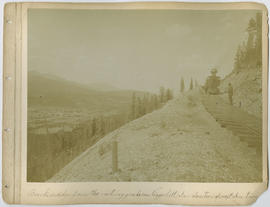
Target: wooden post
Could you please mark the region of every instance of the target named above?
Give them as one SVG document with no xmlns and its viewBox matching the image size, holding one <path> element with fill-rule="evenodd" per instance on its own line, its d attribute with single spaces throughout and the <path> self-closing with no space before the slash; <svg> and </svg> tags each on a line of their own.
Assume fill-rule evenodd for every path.
<svg viewBox="0 0 270 207">
<path fill-rule="evenodd" d="M 112 145 L 112 172 L 115 173 L 118 171 L 118 144 L 116 140 L 113 140 Z"/>
<path fill-rule="evenodd" d="M 45 127 L 46 131 L 46 134 L 49 134 L 49 130 L 48 121 L 46 117 L 45 121 L 46 119 L 45 123 L 46 121 L 45 125 L 46 129 Z"/>
<path fill-rule="evenodd" d="M 47 124 L 46 127 L 46 134 L 49 134 L 49 128 Z"/>
</svg>

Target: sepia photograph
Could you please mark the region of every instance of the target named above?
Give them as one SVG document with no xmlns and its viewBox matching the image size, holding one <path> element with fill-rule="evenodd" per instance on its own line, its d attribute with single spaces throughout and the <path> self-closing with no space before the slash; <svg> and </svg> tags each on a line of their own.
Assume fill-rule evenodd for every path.
<svg viewBox="0 0 270 207">
<path fill-rule="evenodd" d="M 125 9 L 71 9 L 29 8 L 27 15 L 27 182 L 57 183 L 76 182 L 146 182 L 259 183 L 263 181 L 262 139 L 263 135 L 262 62 L 262 11 L 253 9 L 229 10 Z"/>
</svg>

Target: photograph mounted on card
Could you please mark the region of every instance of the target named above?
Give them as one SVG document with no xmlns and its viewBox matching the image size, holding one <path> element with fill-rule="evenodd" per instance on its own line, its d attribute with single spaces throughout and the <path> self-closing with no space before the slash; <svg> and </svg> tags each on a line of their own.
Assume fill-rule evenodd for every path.
<svg viewBox="0 0 270 207">
<path fill-rule="evenodd" d="M 3 197 L 7 203 L 41 204 L 71 204 L 75 203 L 150 204 L 224 205 L 245 205 L 254 202 L 268 187 L 267 165 L 268 43 L 267 10 L 264 5 L 256 3 L 203 3 L 141 2 L 140 3 L 10 3 L 5 5 L 4 46 L 3 162 Z"/>
</svg>

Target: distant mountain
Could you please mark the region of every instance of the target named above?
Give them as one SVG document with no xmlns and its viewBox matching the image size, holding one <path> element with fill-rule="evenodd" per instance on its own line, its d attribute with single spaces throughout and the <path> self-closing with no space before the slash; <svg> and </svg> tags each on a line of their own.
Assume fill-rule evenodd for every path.
<svg viewBox="0 0 270 207">
<path fill-rule="evenodd" d="M 92 89 L 102 91 L 112 91 L 121 90 L 109 84 L 105 83 L 91 83 L 86 85 Z"/>
<path fill-rule="evenodd" d="M 83 85 L 78 83 L 66 80 L 58 77 L 39 73 L 39 72 L 30 71 L 28 74 L 28 107 L 62 107 L 97 110 L 101 111 L 112 110 L 124 110 L 130 108 L 131 99 L 133 91 L 129 90 L 118 90 L 112 87 L 112 91 L 106 90 L 104 85 L 94 85 L 97 86 L 92 88 L 88 85 Z M 137 93 L 143 93 L 142 91 Z"/>
</svg>

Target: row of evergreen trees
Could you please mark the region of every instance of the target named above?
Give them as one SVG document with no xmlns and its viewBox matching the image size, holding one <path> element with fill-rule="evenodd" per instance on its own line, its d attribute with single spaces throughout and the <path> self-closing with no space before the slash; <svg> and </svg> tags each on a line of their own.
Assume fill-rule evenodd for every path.
<svg viewBox="0 0 270 207">
<path fill-rule="evenodd" d="M 173 98 L 173 94 L 171 89 L 165 89 L 164 87 L 160 87 L 159 94 L 154 94 L 146 93 L 142 95 L 141 93 L 137 95 L 136 92 L 133 92 L 132 97 L 131 104 L 131 108 L 129 112 L 126 112 L 104 116 L 101 115 L 97 117 L 95 117 L 91 120 L 86 122 L 79 127 L 87 129 L 87 136 L 93 139 L 98 139 L 104 136 L 108 133 L 120 127 L 130 121 L 138 118 L 144 115 L 162 107 L 165 103 Z"/>
<path fill-rule="evenodd" d="M 126 123 L 128 122 L 128 120 L 127 113 L 123 113 L 125 112 L 118 114 L 114 114 L 105 116 L 101 115 L 97 117 L 95 117 L 91 120 L 86 122 L 83 124 L 78 127 L 86 129 L 86 133 L 89 138 L 98 139 L 104 136 L 108 133 L 120 127 Z"/>
<path fill-rule="evenodd" d="M 138 118 L 159 108 L 165 104 L 168 101 L 172 99 L 173 99 L 173 93 L 171 89 L 165 89 L 164 87 L 160 87 L 159 94 L 151 94 L 147 93 L 143 95 L 143 97 L 139 95 L 136 95 L 136 92 L 133 92 L 132 99 L 131 108 L 130 119 L 133 120 Z"/>
<path fill-rule="evenodd" d="M 105 116 L 99 116 L 94 118 L 86 123 L 88 130 L 87 135 L 91 137 L 102 137 L 108 133 L 120 127 L 126 123 L 130 121 L 138 118 L 144 115 L 160 108 L 167 102 L 173 98 L 173 93 L 171 89 L 161 86 L 159 90 L 159 94 L 156 94 L 133 92 L 131 100 L 131 106 L 130 112 Z M 193 90 L 193 88 L 198 86 L 196 79 L 195 81 L 191 78 L 189 86 L 189 90 Z M 181 93 L 185 91 L 185 82 L 183 78 L 181 78 L 180 85 L 180 91 Z"/>
<path fill-rule="evenodd" d="M 193 90 L 194 87 L 198 87 L 198 83 L 195 79 L 194 83 L 192 78 L 191 77 L 189 88 L 189 90 Z M 180 91 L 182 94 L 185 90 L 185 83 L 183 78 L 182 76 L 180 83 Z"/>
<path fill-rule="evenodd" d="M 248 24 L 248 26 L 246 30 L 248 34 L 247 39 L 246 41 L 239 45 L 235 56 L 234 62 L 234 66 L 233 70 L 236 72 L 249 68 L 260 68 L 262 64 L 262 14 L 257 12 L 256 19 L 251 18 Z"/>
</svg>

